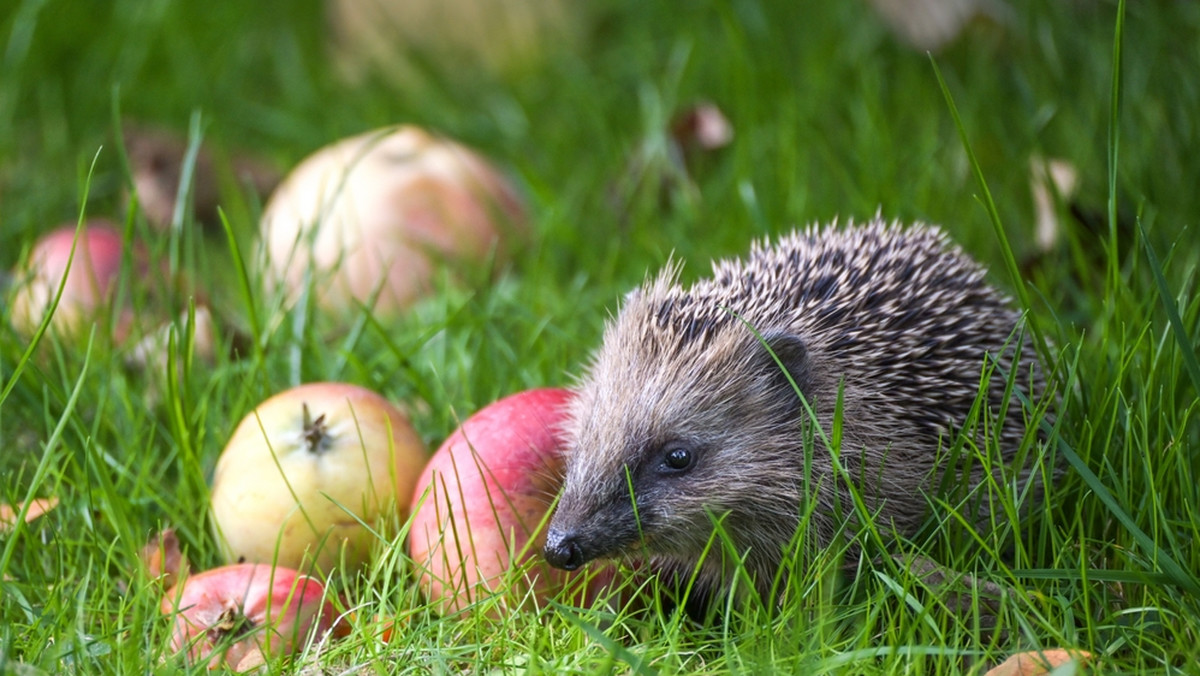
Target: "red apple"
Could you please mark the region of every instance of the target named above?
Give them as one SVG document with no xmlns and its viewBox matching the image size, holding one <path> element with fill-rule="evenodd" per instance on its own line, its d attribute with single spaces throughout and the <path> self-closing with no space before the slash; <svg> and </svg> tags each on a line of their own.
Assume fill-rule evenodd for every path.
<svg viewBox="0 0 1200 676">
<path fill-rule="evenodd" d="M 353 569 L 366 561 L 375 536 L 370 529 L 393 517 L 402 521 L 407 515 L 407 502 L 427 458 L 426 448 L 403 413 L 380 395 L 359 386 L 336 383 L 313 383 L 290 389 L 263 402 L 239 424 L 217 464 L 211 500 L 215 529 L 227 561 L 268 562 L 304 570 L 313 565 L 326 572 L 343 559 Z"/>
<path fill-rule="evenodd" d="M 170 646 L 173 653 L 185 652 L 190 663 L 207 662 L 210 668 L 237 667 L 247 656 L 259 651 L 268 656 L 288 655 L 304 646 L 311 636 L 329 631 L 337 618 L 337 612 L 325 598 L 324 586 L 317 580 L 290 569 L 252 564 L 238 564 L 206 571 L 189 577 L 166 593 L 161 604 L 161 613 L 173 617 L 174 625 Z"/>
<path fill-rule="evenodd" d="M 71 256 L 77 233 L 75 225 L 63 225 L 40 238 L 32 249 L 25 268 L 14 273 L 15 291 L 11 301 L 13 326 L 23 335 L 31 336 L 43 320 L 65 276 L 66 280 L 59 303 L 50 322 L 50 328 L 64 334 L 72 334 L 109 309 L 112 293 L 121 268 L 123 237 L 111 222 L 101 219 L 88 221 L 79 232 L 73 260 Z"/>
<path fill-rule="evenodd" d="M 300 163 L 271 196 L 262 216 L 260 234 L 266 266 L 264 280 L 269 290 L 280 290 L 293 301 L 311 280 L 319 305 L 329 312 L 345 312 L 360 303 L 371 305 L 378 316 L 393 316 L 429 291 L 438 265 L 447 263 L 477 267 L 494 253 L 502 260 L 512 237 L 525 229 L 525 211 L 510 183 L 482 157 L 462 145 L 432 135 L 416 127 L 406 126 L 364 133 L 323 148 Z"/>
<path fill-rule="evenodd" d="M 575 577 L 546 565 L 541 556 L 546 516 L 561 485 L 563 458 L 559 432 L 572 394 L 567 390 L 547 388 L 522 392 L 494 402 L 467 419 L 436 451 L 416 485 L 409 543 L 410 554 L 420 570 L 422 590 L 441 612 L 455 612 L 492 593 L 506 591 L 505 601 L 519 602 L 532 590 L 540 603 L 557 594 Z M 525 573 L 510 580 L 510 570 L 519 565 Z"/>
</svg>

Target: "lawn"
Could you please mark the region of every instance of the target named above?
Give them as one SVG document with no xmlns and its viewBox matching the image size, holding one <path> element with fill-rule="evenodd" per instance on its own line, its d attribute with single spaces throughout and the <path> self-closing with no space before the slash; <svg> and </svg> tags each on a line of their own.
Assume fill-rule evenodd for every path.
<svg viewBox="0 0 1200 676">
<path fill-rule="evenodd" d="M 361 69 L 353 76 L 331 50 L 329 16 L 319 0 L 228 2 L 9 0 L 0 7 L 0 271 L 17 269 L 40 234 L 83 217 L 106 217 L 188 283 L 160 290 L 174 309 L 204 297 L 218 317 L 220 347 L 212 364 L 191 354 L 187 321 L 177 319 L 172 368 L 131 369 L 111 315 L 72 337 L 47 332 L 35 343 L 14 329 L 9 287 L 0 299 L 0 504 L 54 497 L 60 506 L 38 520 L 0 530 L 0 674 L 181 672 L 186 666 L 166 650 L 171 626 L 160 614 L 161 586 L 142 571 L 139 552 L 157 530 L 174 527 L 194 568 L 221 564 L 208 510 L 212 470 L 235 425 L 266 397 L 300 383 L 330 380 L 364 385 L 402 406 L 431 452 L 470 414 L 507 393 L 572 384 L 625 293 L 672 259 L 684 261 L 685 281 L 706 275 L 710 260 L 744 253 L 752 240 L 812 223 L 882 218 L 939 223 L 1029 315 L 1060 398 L 1054 415 L 1029 407 L 1019 412 L 1045 428 L 1043 451 L 1066 467 L 1041 504 L 981 536 L 935 510 L 927 529 L 889 552 L 925 556 L 1004 590 L 995 609 L 974 598 L 961 609 L 894 558 L 866 557 L 853 576 L 837 575 L 833 557 L 799 548 L 782 602 L 733 604 L 704 623 L 650 601 L 647 608 L 535 603 L 519 612 L 488 613 L 489 601 L 460 616 L 440 617 L 421 596 L 399 534 L 377 545 L 367 572 L 330 581 L 354 616 L 349 635 L 268 664 L 269 673 L 982 673 L 1015 652 L 1060 647 L 1091 652 L 1097 673 L 1196 674 L 1200 653 L 1200 306 L 1196 275 L 1200 256 L 1200 2 L 1154 0 L 1015 0 L 932 56 L 897 39 L 864 2 L 791 3 L 762 0 L 594 2 L 509 51 L 487 44 L 509 34 L 488 19 L 442 22 L 391 44 L 406 70 Z M 419 124 L 479 149 L 514 179 L 528 204 L 532 237 L 507 263 L 458 278 L 438 276 L 436 291 L 396 319 L 289 307 L 261 285 L 255 245 L 263 199 L 232 179 L 231 158 L 245 155 L 280 173 L 338 138 L 397 123 Z M 222 217 L 203 226 L 189 213 L 164 232 L 127 204 L 131 167 L 119 141 L 130 120 L 161 127 L 214 149 Z M 732 143 L 689 160 L 684 175 L 669 153 L 671 119 L 699 101 L 712 101 L 731 122 Z M 1039 245 L 1031 173 L 1051 157 L 1070 163 L 1079 185 L 1053 197 L 1059 237 Z M 141 313 L 159 312 L 143 276 L 125 268 L 116 295 Z"/>
</svg>

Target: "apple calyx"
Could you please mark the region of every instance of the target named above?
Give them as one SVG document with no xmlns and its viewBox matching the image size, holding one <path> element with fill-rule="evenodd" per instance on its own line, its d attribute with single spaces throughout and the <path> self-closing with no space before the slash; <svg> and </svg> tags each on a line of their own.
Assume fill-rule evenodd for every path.
<svg viewBox="0 0 1200 676">
<path fill-rule="evenodd" d="M 234 604 L 229 604 L 221 613 L 214 624 L 206 631 L 208 638 L 215 644 L 219 644 L 223 641 L 234 643 L 252 634 L 257 628 L 253 620 L 248 617 L 241 606 Z"/>
<path fill-rule="evenodd" d="M 307 445 L 307 449 L 310 453 L 319 454 L 327 450 L 330 446 L 324 412 L 314 419 L 306 403 L 302 404 L 303 412 L 303 435 Z"/>
</svg>

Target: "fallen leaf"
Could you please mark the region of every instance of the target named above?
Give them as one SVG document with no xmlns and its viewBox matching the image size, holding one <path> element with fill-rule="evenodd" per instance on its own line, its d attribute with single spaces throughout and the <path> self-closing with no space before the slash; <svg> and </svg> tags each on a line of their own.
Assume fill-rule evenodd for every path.
<svg viewBox="0 0 1200 676">
<path fill-rule="evenodd" d="M 1092 658 L 1092 654 L 1086 651 L 1062 649 L 1062 648 L 1018 653 L 1011 656 L 1004 662 L 987 672 L 984 676 L 1042 676 L 1069 662 L 1074 661 L 1081 667 L 1085 666 Z"/>
<path fill-rule="evenodd" d="M 183 577 L 187 575 L 189 565 L 187 560 L 182 553 L 179 541 L 174 529 L 165 529 L 142 549 L 140 556 L 148 576 L 155 579 L 161 579 L 165 588 L 171 588 Z"/>
<path fill-rule="evenodd" d="M 1061 229 L 1058 219 L 1057 204 L 1071 202 L 1079 186 L 1079 171 L 1069 162 L 1063 159 L 1045 158 L 1035 154 L 1030 160 L 1030 188 L 1035 206 L 1036 240 L 1040 250 L 1048 251 L 1056 247 L 1061 239 Z"/>
<path fill-rule="evenodd" d="M 377 636 L 383 644 L 390 644 L 395 633 L 398 625 L 402 627 L 407 624 L 407 617 L 395 618 L 387 618 L 382 615 L 378 614 L 375 617 L 375 625 L 379 628 Z"/>
<path fill-rule="evenodd" d="M 57 507 L 58 503 L 58 498 L 39 498 L 31 501 L 24 515 L 24 522 L 28 523 Z M 0 533 L 8 533 L 14 529 L 22 508 L 21 504 L 14 506 L 6 504 L 0 504 Z"/>
<path fill-rule="evenodd" d="M 678 146 L 686 151 L 691 148 L 704 151 L 713 151 L 729 145 L 733 139 L 734 133 L 732 125 L 728 119 L 715 104 L 705 101 L 684 110 L 673 118 L 670 127 L 671 138 Z"/>
<path fill-rule="evenodd" d="M 235 672 L 245 672 L 262 667 L 266 665 L 266 659 L 264 654 L 259 648 L 255 647 L 250 649 L 234 667 Z"/>
<path fill-rule="evenodd" d="M 171 130 L 134 123 L 126 123 L 123 132 L 134 191 L 137 195 L 139 207 L 150 223 L 160 230 L 167 230 L 173 222 L 180 181 L 189 147 L 187 138 Z M 196 217 L 204 225 L 217 228 L 221 178 L 220 163 L 208 144 L 201 144 L 192 168 L 191 205 Z M 235 154 L 227 160 L 237 182 L 261 198 L 266 197 L 280 180 L 279 173 L 258 159 L 241 154 Z"/>
</svg>

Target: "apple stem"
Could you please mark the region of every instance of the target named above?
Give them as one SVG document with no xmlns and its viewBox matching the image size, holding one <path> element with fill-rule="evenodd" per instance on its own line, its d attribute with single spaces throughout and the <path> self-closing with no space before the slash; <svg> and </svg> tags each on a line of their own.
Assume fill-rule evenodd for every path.
<svg viewBox="0 0 1200 676">
<path fill-rule="evenodd" d="M 313 419 L 310 411 L 306 403 L 302 404 L 303 412 L 304 437 L 306 441 L 309 452 L 314 453 L 319 453 L 323 448 L 326 435 L 325 418 L 325 414 L 322 414 Z"/>
</svg>

